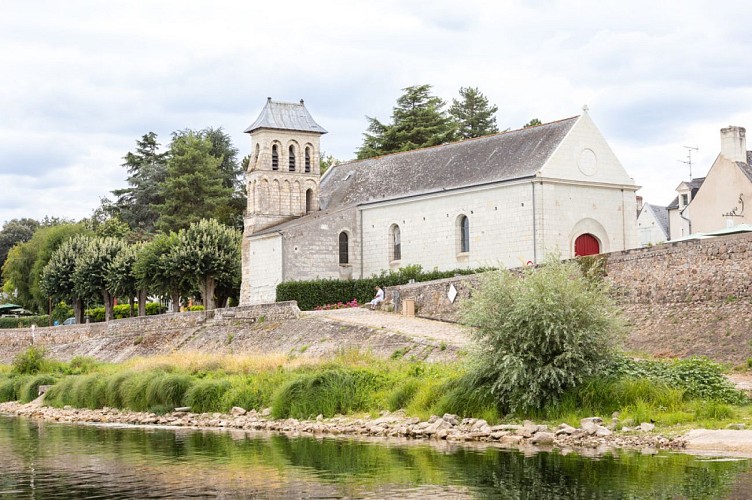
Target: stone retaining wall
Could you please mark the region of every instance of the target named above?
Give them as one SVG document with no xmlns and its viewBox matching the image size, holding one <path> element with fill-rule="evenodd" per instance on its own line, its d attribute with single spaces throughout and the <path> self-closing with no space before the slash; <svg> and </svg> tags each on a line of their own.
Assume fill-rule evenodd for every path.
<svg viewBox="0 0 752 500">
<path fill-rule="evenodd" d="M 204 326 L 216 326 L 229 322 L 237 322 L 249 325 L 261 320 L 275 321 L 298 318 L 300 312 L 295 301 L 254 305 L 230 308 L 166 314 L 120 319 L 107 322 L 30 328 L 8 329 L 0 329 L 0 349 L 19 349 L 32 344 L 46 346 L 80 343 L 92 339 L 141 335 L 154 332 L 172 332 L 189 330 Z"/>
<path fill-rule="evenodd" d="M 636 249 L 606 254 L 606 279 L 614 286 L 614 295 L 630 325 L 630 335 L 626 342 L 628 348 L 658 356 L 681 356 L 702 355 L 734 363 L 742 363 L 752 356 L 752 234 L 745 233 L 709 239 L 668 243 L 649 248 Z M 386 300 L 394 302 L 399 312 L 401 301 L 415 299 L 416 316 L 452 322 L 458 321 L 459 306 L 468 296 L 478 276 L 462 277 L 390 287 L 386 291 Z M 448 292 L 453 285 L 457 293 L 455 301 L 449 301 Z"/>
</svg>

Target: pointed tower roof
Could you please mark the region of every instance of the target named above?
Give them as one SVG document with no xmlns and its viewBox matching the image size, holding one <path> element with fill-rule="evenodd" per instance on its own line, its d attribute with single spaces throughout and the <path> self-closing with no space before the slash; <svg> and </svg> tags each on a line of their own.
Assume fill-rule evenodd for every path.
<svg viewBox="0 0 752 500">
<path fill-rule="evenodd" d="M 325 129 L 316 123 L 304 105 L 302 98 L 299 103 L 279 102 L 272 101 L 272 97 L 268 97 L 267 102 L 255 122 L 245 129 L 243 133 L 251 133 L 259 129 L 265 129 L 286 130 L 304 132 L 310 132 L 322 134 L 328 133 Z"/>
</svg>

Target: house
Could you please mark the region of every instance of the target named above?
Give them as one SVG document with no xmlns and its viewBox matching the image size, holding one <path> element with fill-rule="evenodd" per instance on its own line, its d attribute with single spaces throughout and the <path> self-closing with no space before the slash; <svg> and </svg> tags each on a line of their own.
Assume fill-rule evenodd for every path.
<svg viewBox="0 0 752 500">
<path fill-rule="evenodd" d="M 639 211 L 637 218 L 637 225 L 638 241 L 641 246 L 649 246 L 664 242 L 669 239 L 669 215 L 667 207 L 644 203 Z"/>
<path fill-rule="evenodd" d="M 514 267 L 541 261 L 548 252 L 558 252 L 563 258 L 637 247 L 635 185 L 587 113 L 546 124 L 480 138 L 335 165 L 321 177 L 319 166 L 320 137 L 326 132 L 312 117 L 303 103 L 285 103 L 268 100 L 258 119 L 245 131 L 251 135 L 252 154 L 246 175 L 248 200 L 243 246 L 241 304 L 274 301 L 278 282 L 322 278 L 345 279 L 366 277 L 409 265 L 442 270 L 488 266 Z"/>
<path fill-rule="evenodd" d="M 670 236 L 673 240 L 696 233 L 707 233 L 744 224 L 752 224 L 752 207 L 745 209 L 745 204 L 752 200 L 752 152 L 746 150 L 746 130 L 742 127 L 731 126 L 721 129 L 721 150 L 705 177 L 681 183 L 677 189 L 678 195 L 668 207 L 670 222 Z"/>
</svg>

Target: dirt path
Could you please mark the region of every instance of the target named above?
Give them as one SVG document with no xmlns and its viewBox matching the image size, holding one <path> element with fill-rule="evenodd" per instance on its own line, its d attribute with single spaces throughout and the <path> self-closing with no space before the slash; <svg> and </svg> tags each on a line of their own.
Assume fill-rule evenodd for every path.
<svg viewBox="0 0 752 500">
<path fill-rule="evenodd" d="M 688 432 L 684 437 L 687 452 L 700 451 L 738 454 L 743 456 L 752 457 L 752 430 L 718 430 L 696 429 Z"/>
<path fill-rule="evenodd" d="M 383 329 L 399 333 L 411 337 L 418 337 L 430 340 L 437 341 L 461 348 L 466 347 L 470 342 L 469 328 L 456 324 L 414 317 L 407 317 L 391 313 L 370 310 L 366 308 L 348 308 L 344 309 L 321 311 L 310 311 L 303 313 L 303 317 L 310 315 L 316 317 L 322 317 L 337 321 Z"/>
</svg>

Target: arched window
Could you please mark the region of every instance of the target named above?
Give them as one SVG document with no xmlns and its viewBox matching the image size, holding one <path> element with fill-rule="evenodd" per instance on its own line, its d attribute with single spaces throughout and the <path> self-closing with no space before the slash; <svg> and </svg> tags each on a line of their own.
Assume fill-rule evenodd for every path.
<svg viewBox="0 0 752 500">
<path fill-rule="evenodd" d="M 306 213 L 309 213 L 313 211 L 313 193 L 312 189 L 308 189 L 307 191 L 306 189 Z"/>
<path fill-rule="evenodd" d="M 349 249 L 348 242 L 349 238 L 347 233 L 343 231 L 339 235 L 339 265 L 349 264 Z"/>
<path fill-rule="evenodd" d="M 390 233 L 390 260 L 395 261 L 401 260 L 401 234 L 399 226 L 395 224 L 391 226 Z"/>
<path fill-rule="evenodd" d="M 279 157 L 278 148 L 276 144 L 272 146 L 272 170 L 278 170 L 279 166 Z"/>
<path fill-rule="evenodd" d="M 464 253 L 469 252 L 470 233 L 469 232 L 469 218 L 465 215 L 461 215 L 458 218 L 459 242 L 459 252 Z"/>
<path fill-rule="evenodd" d="M 304 162 L 305 160 L 304 169 L 305 173 L 310 173 L 311 171 L 311 162 L 310 147 L 306 147 L 305 150 L 305 155 Z"/>
<path fill-rule="evenodd" d="M 296 168 L 296 162 L 294 146 L 290 145 L 292 146 L 289 146 L 289 171 L 294 172 Z"/>
</svg>

